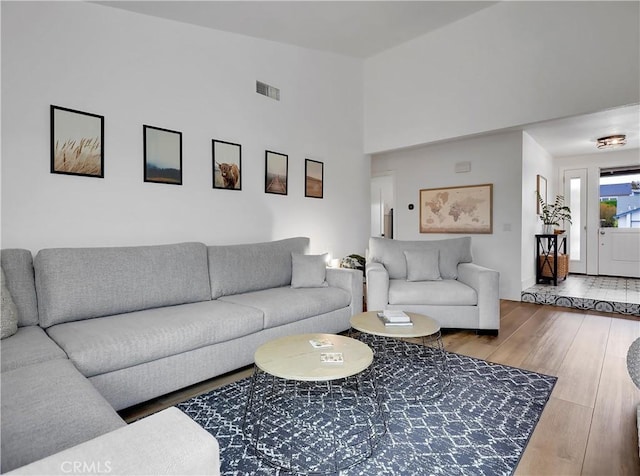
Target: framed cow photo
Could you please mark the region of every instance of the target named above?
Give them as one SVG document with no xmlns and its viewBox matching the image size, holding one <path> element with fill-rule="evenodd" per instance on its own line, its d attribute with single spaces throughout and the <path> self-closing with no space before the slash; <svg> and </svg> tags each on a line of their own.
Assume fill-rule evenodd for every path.
<svg viewBox="0 0 640 476">
<path fill-rule="evenodd" d="M 217 140 L 212 140 L 213 189 L 241 190 L 241 174 L 242 170 L 241 165 L 241 145 L 239 144 Z"/>
</svg>

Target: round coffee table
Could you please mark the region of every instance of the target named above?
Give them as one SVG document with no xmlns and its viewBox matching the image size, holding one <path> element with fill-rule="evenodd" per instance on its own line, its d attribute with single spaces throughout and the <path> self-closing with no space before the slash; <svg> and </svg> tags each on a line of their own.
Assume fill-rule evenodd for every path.
<svg viewBox="0 0 640 476">
<path fill-rule="evenodd" d="M 363 342 L 344 336 L 328 334 L 303 334 L 278 338 L 259 347 L 254 354 L 255 365 L 251 380 L 243 427 L 258 456 L 273 467 L 294 473 L 336 473 L 370 457 L 377 443 L 387 430 L 378 396 L 373 361 L 373 351 Z M 342 362 L 327 362 L 333 354 L 341 354 Z M 315 348 L 310 341 L 327 343 L 328 347 Z"/>
<path fill-rule="evenodd" d="M 352 330 L 359 331 L 359 338 L 370 345 L 376 351 L 376 358 L 385 359 L 395 359 L 399 354 L 408 358 L 407 363 L 417 363 L 417 372 L 431 372 L 420 385 L 413 371 L 406 371 L 415 387 L 415 397 L 428 399 L 440 397 L 451 382 L 449 367 L 447 363 L 447 357 L 442 340 L 440 326 L 436 320 L 428 316 L 410 312 L 406 312 L 412 322 L 411 326 L 387 326 L 378 315 L 378 311 L 369 311 L 352 316 L 350 323 Z M 419 338 L 422 345 L 415 345 L 397 340 L 408 338 Z"/>
</svg>

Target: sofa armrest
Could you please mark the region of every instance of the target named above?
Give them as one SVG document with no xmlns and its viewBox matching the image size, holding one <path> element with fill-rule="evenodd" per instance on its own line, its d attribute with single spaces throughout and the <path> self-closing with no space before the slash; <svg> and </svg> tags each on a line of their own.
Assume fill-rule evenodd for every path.
<svg viewBox="0 0 640 476">
<path fill-rule="evenodd" d="M 471 287 L 476 291 L 478 299 L 479 321 L 479 329 L 499 330 L 500 326 L 499 278 L 499 272 L 494 270 L 471 263 L 460 263 L 458 266 L 458 280 L 463 283 Z"/>
<path fill-rule="evenodd" d="M 220 475 L 219 448 L 217 440 L 210 434 L 178 409 L 172 407 L 131 424 L 14 470 L 5 474 L 18 475 L 36 475 L 103 474 L 136 475 Z"/>
<path fill-rule="evenodd" d="M 372 311 L 385 310 L 388 303 L 389 283 L 389 275 L 387 269 L 380 263 L 372 262 L 366 265 L 367 300 L 367 310 Z"/>
<path fill-rule="evenodd" d="M 326 281 L 331 286 L 341 288 L 348 292 L 352 297 L 350 305 L 352 314 L 353 316 L 362 312 L 363 302 L 363 276 L 361 271 L 359 270 L 344 268 L 327 268 L 326 275 Z"/>
</svg>

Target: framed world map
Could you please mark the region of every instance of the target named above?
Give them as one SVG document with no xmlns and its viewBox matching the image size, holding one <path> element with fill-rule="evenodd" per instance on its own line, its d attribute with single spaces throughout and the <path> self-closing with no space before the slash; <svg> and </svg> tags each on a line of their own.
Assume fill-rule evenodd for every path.
<svg viewBox="0 0 640 476">
<path fill-rule="evenodd" d="M 467 233 L 492 234 L 492 206 L 493 184 L 483 184 L 479 185 L 440 188 L 434 189 L 420 189 L 420 233 Z"/>
</svg>

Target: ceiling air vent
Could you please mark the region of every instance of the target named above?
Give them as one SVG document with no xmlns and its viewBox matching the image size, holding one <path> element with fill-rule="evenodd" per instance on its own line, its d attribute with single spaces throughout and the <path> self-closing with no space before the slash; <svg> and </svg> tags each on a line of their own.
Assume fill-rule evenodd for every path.
<svg viewBox="0 0 640 476">
<path fill-rule="evenodd" d="M 271 98 L 278 101 L 280 100 L 280 90 L 275 87 L 259 81 L 256 81 L 256 92 L 260 94 Z"/>
</svg>

